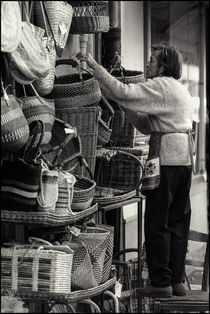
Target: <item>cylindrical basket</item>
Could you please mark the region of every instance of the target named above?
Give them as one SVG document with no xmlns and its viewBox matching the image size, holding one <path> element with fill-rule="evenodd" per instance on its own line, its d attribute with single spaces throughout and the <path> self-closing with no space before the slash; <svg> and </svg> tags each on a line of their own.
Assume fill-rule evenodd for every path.
<svg viewBox="0 0 210 314">
<path fill-rule="evenodd" d="M 74 189 L 73 198 L 71 206 L 72 210 L 76 211 L 80 211 L 90 207 L 94 197 L 96 184 L 95 181 L 90 179 L 86 177 L 80 177 L 76 176 L 77 181 L 75 182 Z"/>
<path fill-rule="evenodd" d="M 103 32 L 108 32 L 110 27 L 109 22 L 109 8 L 108 1 L 67 1 L 72 5 L 73 9 L 73 13 L 72 22 L 70 29 L 70 34 L 85 34 Z"/>
</svg>

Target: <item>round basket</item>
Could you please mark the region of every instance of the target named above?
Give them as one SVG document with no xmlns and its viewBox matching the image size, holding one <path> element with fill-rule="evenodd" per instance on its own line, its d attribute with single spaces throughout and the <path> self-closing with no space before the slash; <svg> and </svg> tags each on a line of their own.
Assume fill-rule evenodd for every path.
<svg viewBox="0 0 210 314">
<path fill-rule="evenodd" d="M 76 176 L 77 181 L 74 186 L 74 190 L 73 199 L 71 206 L 72 210 L 76 211 L 80 211 L 90 207 L 94 197 L 96 185 L 96 182 L 86 177 L 82 177 Z"/>
<path fill-rule="evenodd" d="M 78 73 L 71 74 L 55 77 L 54 86 L 52 92 L 46 97 L 55 99 L 55 105 L 56 109 L 60 109 L 72 107 L 77 107 L 75 108 L 93 105 L 98 105 L 101 98 L 101 92 L 99 84 L 97 80 L 89 73 L 82 73 L 79 65 L 77 61 L 69 59 L 69 60 L 64 59 L 56 60 L 56 67 L 60 65 L 70 65 L 77 68 Z"/>
<path fill-rule="evenodd" d="M 144 73 L 141 71 L 126 70 L 123 68 L 118 68 L 120 69 L 115 69 L 110 71 L 111 76 L 112 75 L 120 81 L 127 84 L 132 83 L 134 84 L 141 83 L 145 82 Z"/>
</svg>

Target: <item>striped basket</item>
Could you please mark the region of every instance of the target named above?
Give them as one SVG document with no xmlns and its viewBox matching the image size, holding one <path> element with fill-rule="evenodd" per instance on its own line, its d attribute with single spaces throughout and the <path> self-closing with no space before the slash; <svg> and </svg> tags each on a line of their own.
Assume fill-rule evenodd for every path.
<svg viewBox="0 0 210 314">
<path fill-rule="evenodd" d="M 7 95 L 4 89 L 2 90 L 5 92 L 3 97 L 1 97 L 1 145 L 2 151 L 15 152 L 19 151 L 27 142 L 29 138 L 29 128 L 28 123 L 21 109 L 20 104 L 13 95 Z"/>
<path fill-rule="evenodd" d="M 80 211 L 90 207 L 94 197 L 96 184 L 95 181 L 90 179 L 86 177 L 80 177 L 76 176 L 77 181 L 75 182 L 74 189 L 73 198 L 72 202 L 71 207 L 73 211 Z"/>
<path fill-rule="evenodd" d="M 1 287 L 5 289 L 10 289 L 17 292 L 44 292 L 69 293 L 71 290 L 71 277 L 73 257 L 73 251 L 67 246 L 56 246 L 42 245 L 44 244 L 34 246 L 25 244 L 19 245 L 19 244 L 9 248 L 3 247 L 1 249 Z"/>
<path fill-rule="evenodd" d="M 102 32 L 108 32 L 109 30 L 109 8 L 108 1 L 69 1 L 73 8 L 73 15 L 72 22 L 70 30 L 70 34 L 84 34 Z"/>
</svg>

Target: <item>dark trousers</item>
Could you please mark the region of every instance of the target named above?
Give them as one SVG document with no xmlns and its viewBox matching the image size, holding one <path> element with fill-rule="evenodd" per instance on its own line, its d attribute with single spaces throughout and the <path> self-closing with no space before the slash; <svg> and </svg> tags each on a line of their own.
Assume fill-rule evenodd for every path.
<svg viewBox="0 0 210 314">
<path fill-rule="evenodd" d="M 191 166 L 161 166 L 161 178 L 159 187 L 153 190 L 147 191 L 146 195 L 145 224 L 145 245 L 149 276 L 152 285 L 164 287 L 174 283 L 184 282 L 185 259 L 186 255 L 191 213 L 190 198 L 189 191 L 190 193 L 192 171 Z"/>
</svg>

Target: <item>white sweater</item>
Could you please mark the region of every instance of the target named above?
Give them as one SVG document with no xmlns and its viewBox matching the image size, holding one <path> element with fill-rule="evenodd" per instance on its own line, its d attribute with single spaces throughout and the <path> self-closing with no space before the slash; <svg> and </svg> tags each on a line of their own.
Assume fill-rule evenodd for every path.
<svg viewBox="0 0 210 314">
<path fill-rule="evenodd" d="M 108 98 L 113 100 L 124 108 L 128 108 L 127 115 L 132 117 L 134 113 L 139 113 L 149 115 L 148 121 L 150 125 L 151 132 L 155 131 L 159 132 L 170 133 L 163 136 L 161 142 L 160 159 L 161 165 L 190 165 L 191 163 L 189 148 L 189 143 L 188 134 L 179 132 L 186 132 L 192 128 L 193 116 L 193 109 L 192 98 L 186 88 L 178 81 L 171 77 L 158 77 L 151 79 L 144 83 L 132 84 L 123 84 L 107 72 L 101 65 L 97 65 L 93 72 L 93 76 L 98 80 L 103 93 Z"/>
</svg>

